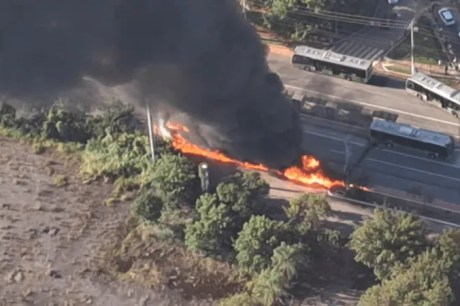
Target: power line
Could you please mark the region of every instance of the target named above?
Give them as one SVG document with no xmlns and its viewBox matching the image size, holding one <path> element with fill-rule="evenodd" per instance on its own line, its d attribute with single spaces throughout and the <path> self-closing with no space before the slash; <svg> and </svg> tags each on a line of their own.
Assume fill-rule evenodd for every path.
<svg viewBox="0 0 460 306">
<path fill-rule="evenodd" d="M 319 16 L 337 17 L 343 19 L 352 20 L 357 21 L 368 22 L 384 23 L 390 21 L 396 25 L 398 24 L 407 26 L 408 22 L 392 20 L 393 19 L 375 17 L 369 16 L 364 16 L 356 14 L 343 13 L 335 11 L 325 10 L 312 10 L 305 6 L 298 5 L 294 5 L 288 13 L 292 13 L 294 12 L 298 14 L 302 15 L 302 13 L 308 14 L 310 16 L 313 14 Z M 252 1 L 257 2 L 263 7 L 265 7 L 264 3 L 260 1 Z"/>
<path fill-rule="evenodd" d="M 386 22 L 390 20 L 392 20 L 395 24 L 399 23 L 400 24 L 407 24 L 407 22 L 394 20 L 387 18 L 374 17 L 358 15 L 342 13 L 338 12 L 323 10 L 314 10 L 302 8 L 301 6 L 295 6 L 293 11 L 297 12 L 312 13 L 331 16 L 342 18 L 346 18 L 356 20 L 372 22 Z"/>
<path fill-rule="evenodd" d="M 407 29 L 408 25 L 407 23 L 403 24 L 394 23 L 389 21 L 391 20 L 387 20 L 384 22 L 367 21 L 350 18 L 345 18 L 318 13 L 302 12 L 293 11 L 292 14 L 297 14 L 301 16 L 315 17 L 319 17 L 322 19 L 332 20 L 335 21 L 355 24 L 371 26 L 380 27 L 385 27 L 395 29 Z"/>
</svg>

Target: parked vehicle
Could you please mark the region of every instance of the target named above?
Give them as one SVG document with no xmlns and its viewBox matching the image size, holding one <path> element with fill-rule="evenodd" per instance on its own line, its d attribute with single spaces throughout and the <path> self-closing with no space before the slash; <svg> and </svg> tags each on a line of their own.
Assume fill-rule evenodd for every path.
<svg viewBox="0 0 460 306">
<path fill-rule="evenodd" d="M 456 22 L 454 17 L 452 13 L 449 8 L 441 8 L 440 10 L 439 8 L 438 14 L 443 22 L 446 26 L 450 26 L 455 25 Z"/>
<path fill-rule="evenodd" d="M 300 69 L 329 75 L 346 79 L 346 80 L 367 83 L 370 79 L 372 77 L 373 71 L 372 61 L 333 52 L 329 50 L 323 50 L 305 46 L 297 46 L 294 51 L 294 54 L 292 58 L 292 64 L 296 67 Z"/>
<path fill-rule="evenodd" d="M 422 100 L 433 104 L 446 110 L 456 117 L 460 117 L 460 92 L 457 90 L 447 85 L 420 72 L 418 72 L 406 80 L 406 91 Z"/>
</svg>

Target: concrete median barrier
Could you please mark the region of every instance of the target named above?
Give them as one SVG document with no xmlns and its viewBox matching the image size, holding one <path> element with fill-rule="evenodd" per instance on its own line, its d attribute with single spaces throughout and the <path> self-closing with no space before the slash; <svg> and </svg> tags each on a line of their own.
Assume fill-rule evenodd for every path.
<svg viewBox="0 0 460 306">
<path fill-rule="evenodd" d="M 417 215 L 427 220 L 452 227 L 460 228 L 460 206 L 457 210 L 455 207 L 446 207 L 440 204 L 438 205 L 431 203 L 424 203 L 387 194 L 376 192 L 363 190 L 356 188 L 352 188 L 349 190 L 345 190 L 345 188 L 336 188 L 328 191 L 327 196 L 331 198 L 347 202 L 349 203 L 367 208 L 373 208 L 394 209 L 404 211 L 411 214 Z"/>
</svg>

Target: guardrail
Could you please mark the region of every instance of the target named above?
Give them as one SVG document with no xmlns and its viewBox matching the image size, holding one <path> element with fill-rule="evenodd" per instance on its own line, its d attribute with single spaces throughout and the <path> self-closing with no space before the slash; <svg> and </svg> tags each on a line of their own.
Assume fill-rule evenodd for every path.
<svg viewBox="0 0 460 306">
<path fill-rule="evenodd" d="M 353 189 L 353 192 L 361 193 L 361 198 L 353 197 L 338 193 L 328 190 L 327 195 L 332 198 L 344 201 L 367 208 L 378 208 L 400 210 L 415 215 L 419 216 L 423 219 L 433 222 L 452 227 L 460 228 L 460 211 L 456 211 L 437 206 L 427 203 L 423 203 L 387 194 L 374 192 L 364 191 L 357 189 Z"/>
</svg>

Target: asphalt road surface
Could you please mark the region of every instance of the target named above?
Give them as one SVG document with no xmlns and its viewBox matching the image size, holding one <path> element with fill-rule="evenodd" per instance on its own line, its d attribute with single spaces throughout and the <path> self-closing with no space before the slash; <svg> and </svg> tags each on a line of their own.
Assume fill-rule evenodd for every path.
<svg viewBox="0 0 460 306">
<path fill-rule="evenodd" d="M 452 135 L 459 139 L 460 133 L 460 124 L 459 120 L 441 108 L 419 100 L 405 91 L 403 81 L 375 75 L 369 84 L 362 84 L 328 76 L 304 71 L 293 67 L 288 57 L 271 54 L 267 57 L 271 68 L 275 72 L 279 74 L 287 89 L 301 92 L 308 98 L 320 98 L 326 100 L 351 103 L 364 108 L 389 112 L 398 115 L 397 122 L 406 123 L 418 127 L 436 131 Z"/>
<path fill-rule="evenodd" d="M 386 29 L 379 26 L 371 26 L 371 25 L 335 43 L 332 50 L 336 52 L 348 55 L 371 60 L 383 55 L 392 47 L 392 44 L 404 35 L 405 29 L 396 28 Z M 386 0 L 380 0 L 375 17 L 380 18 L 389 18 L 393 12 L 397 14 L 397 18 L 392 19 L 400 25 L 405 23 L 407 27 L 414 15 L 414 10 L 418 2 L 411 0 L 400 0 L 397 6 L 389 5 Z"/>
<path fill-rule="evenodd" d="M 410 190 L 419 187 L 427 198 L 433 198 L 432 205 L 441 204 L 460 204 L 460 151 L 456 151 L 452 162 L 445 162 L 429 159 L 421 152 L 399 147 L 390 149 L 378 147 L 371 150 L 359 165 L 354 168 L 351 180 L 364 181 L 373 189 L 378 192 L 382 192 L 423 202 L 423 198 L 411 196 Z M 341 124 L 330 122 L 321 122 L 325 120 L 307 116 L 302 116 L 302 123 L 304 131 L 303 138 L 303 146 L 306 153 L 313 154 L 324 163 L 337 169 L 343 169 L 345 162 L 345 138 L 350 137 L 351 156 L 349 164 L 355 164 L 367 146 L 367 138 L 346 135 L 346 128 Z"/>
</svg>

